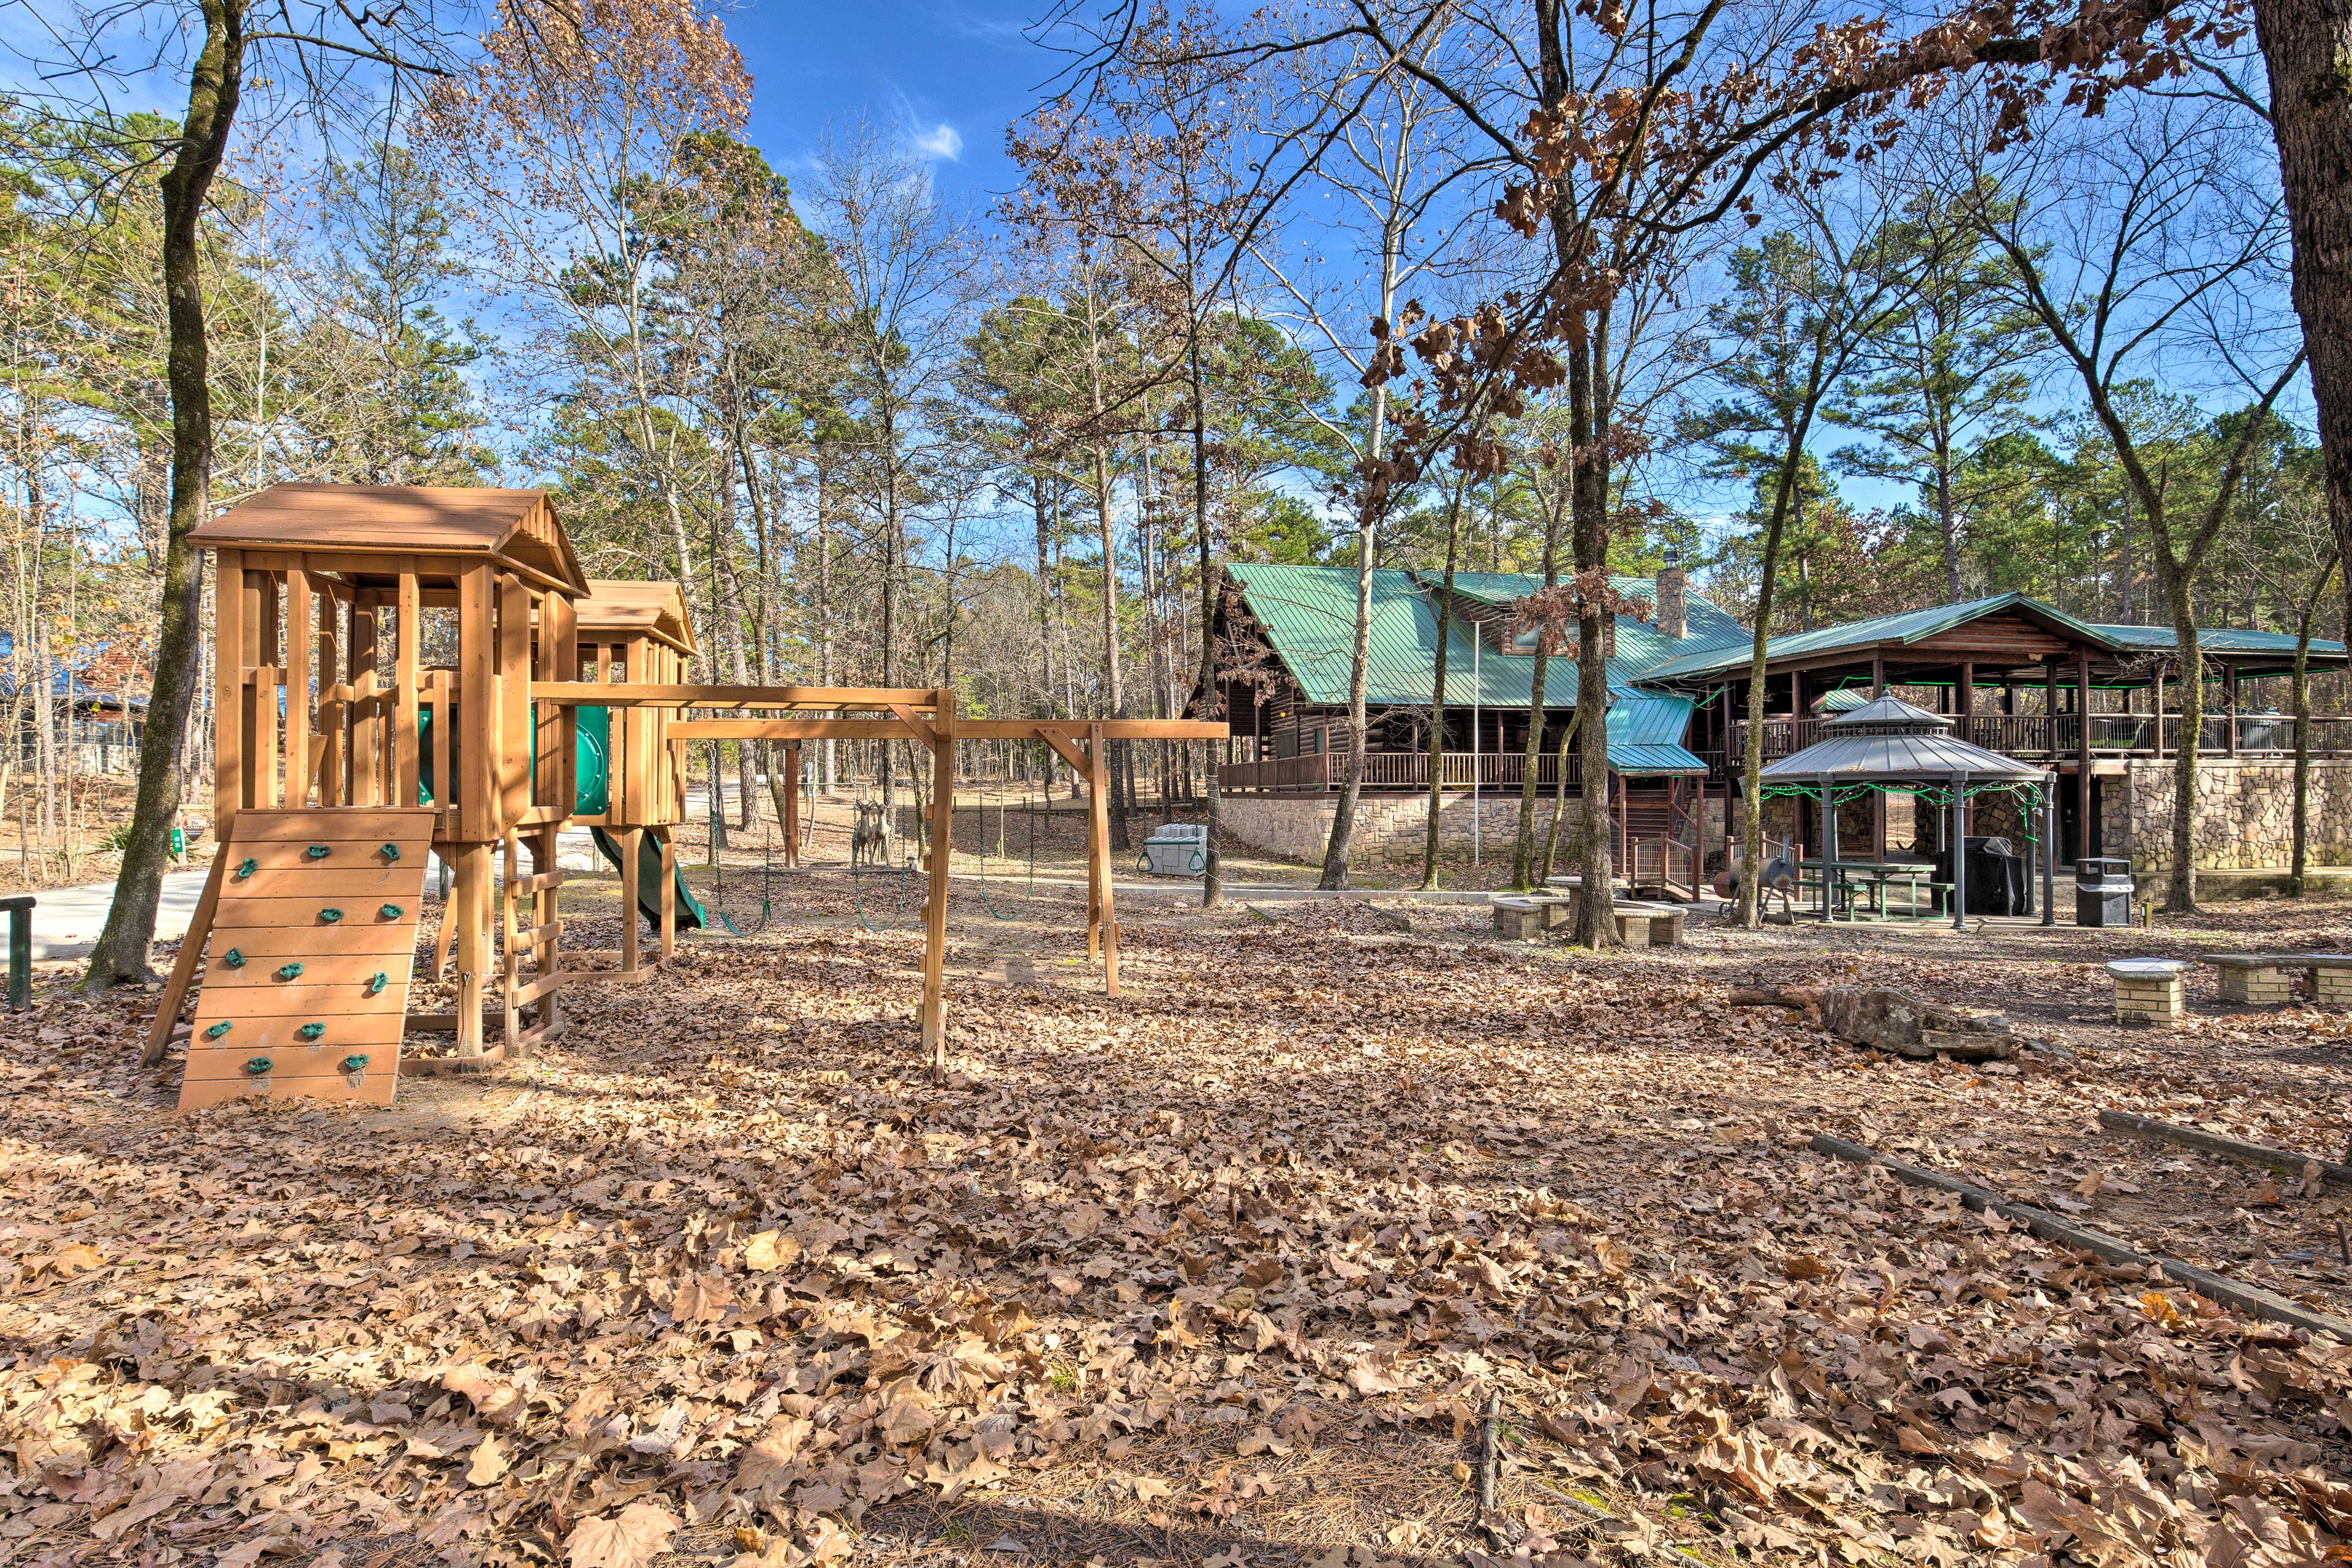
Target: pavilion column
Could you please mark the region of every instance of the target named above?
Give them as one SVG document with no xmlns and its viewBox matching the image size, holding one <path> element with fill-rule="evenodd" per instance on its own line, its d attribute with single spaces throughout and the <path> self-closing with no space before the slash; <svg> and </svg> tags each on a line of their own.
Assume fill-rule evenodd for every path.
<svg viewBox="0 0 2352 1568">
<path fill-rule="evenodd" d="M 2077 860 L 2091 855 L 2094 802 L 2090 716 L 2091 690 L 2089 648 L 2078 646 L 2075 658 L 2077 737 Z"/>
<path fill-rule="evenodd" d="M 2224 666 L 2224 689 L 2226 723 L 2225 753 L 2234 755 L 2239 752 L 2239 717 L 2240 697 L 2238 668 L 2234 662 Z"/>
<path fill-rule="evenodd" d="M 1973 698 L 1975 668 L 1972 661 L 1963 661 L 1959 667 L 1959 678 L 1956 696 L 1956 705 L 1958 717 L 1958 732 L 1964 742 L 1979 743 L 1973 730 Z M 1973 828 L 1973 803 L 1963 797 L 1959 808 L 1961 847 L 1964 852 L 1966 835 Z"/>
<path fill-rule="evenodd" d="M 1874 653 L 1873 665 L 1873 700 L 1885 697 L 1885 663 L 1883 653 Z"/>
</svg>

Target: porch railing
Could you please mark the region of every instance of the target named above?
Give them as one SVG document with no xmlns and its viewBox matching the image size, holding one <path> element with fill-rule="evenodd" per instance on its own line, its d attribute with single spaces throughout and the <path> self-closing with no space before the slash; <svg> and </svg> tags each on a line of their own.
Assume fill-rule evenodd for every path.
<svg viewBox="0 0 2352 1568">
<path fill-rule="evenodd" d="M 1219 779 L 1221 790 L 1280 792 L 1337 788 L 1343 780 L 1346 759 L 1342 753 L 1320 753 L 1221 765 Z M 1443 757 L 1443 786 L 1449 790 L 1518 790 L 1526 776 L 1526 758 L 1522 752 L 1448 752 Z M 1370 752 L 1365 758 L 1364 788 L 1381 791 L 1426 790 L 1430 778 L 1428 752 Z M 1538 788 L 1557 788 L 1560 759 L 1555 752 L 1538 758 L 1537 777 Z M 1570 789 L 1579 788 L 1581 777 L 1580 757 L 1573 752 L 1566 759 Z"/>
<path fill-rule="evenodd" d="M 1953 733 L 1989 750 L 2026 759 L 2071 757 L 2079 752 L 2080 720 L 2073 714 L 1978 715 L 1956 721 Z M 2233 721 L 2229 716 L 2208 714 L 2200 727 L 2200 751 L 2218 755 L 2231 753 L 2231 724 L 2236 726 L 2236 755 L 2281 755 L 2294 752 L 2296 721 L 2288 716 L 2240 714 Z M 2179 751 L 2184 723 L 2178 714 L 2164 716 L 2160 745 L 2156 715 L 2095 712 L 2090 716 L 2090 745 L 2095 754 L 2153 755 Z M 1825 720 L 1775 718 L 1762 721 L 1764 759 L 1769 762 L 1796 753 L 1832 733 Z M 2352 716 L 2313 716 L 2311 749 L 2315 755 L 2352 754 Z M 1747 722 L 1733 722 L 1723 755 L 1725 767 L 1738 769 L 1745 754 Z"/>
</svg>

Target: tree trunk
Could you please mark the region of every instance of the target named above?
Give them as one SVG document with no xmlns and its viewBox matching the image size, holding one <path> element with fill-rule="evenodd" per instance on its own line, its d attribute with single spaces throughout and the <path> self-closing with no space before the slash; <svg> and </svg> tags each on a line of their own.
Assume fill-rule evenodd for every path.
<svg viewBox="0 0 2352 1568">
<path fill-rule="evenodd" d="M 1458 554 L 1461 512 L 1469 478 L 1466 469 L 1459 472 L 1449 509 L 1446 552 L 1439 607 L 1429 754 L 1430 784 L 1422 890 L 1435 890 L 1438 886 L 1437 866 L 1442 807 L 1444 753 L 1447 693 L 1446 688 L 1451 608 Z"/>
<path fill-rule="evenodd" d="M 1091 448 L 1101 562 L 1101 620 L 1104 643 L 1107 717 L 1127 717 L 1118 622 L 1118 584 L 1110 492 L 1110 467 L 1105 447 L 1098 441 Z M 1123 852 L 1130 847 L 1127 813 L 1132 803 L 1131 788 L 1123 797 L 1122 787 L 1130 782 L 1123 765 L 1126 748 L 1122 742 L 1110 742 L 1112 766 L 1107 769 L 1111 794 L 1108 826 L 1110 848 Z"/>
<path fill-rule="evenodd" d="M 2352 100 L 2344 62 L 2352 59 L 2352 7 L 2307 0 L 2254 0 L 2255 32 L 2267 67 L 2273 122 L 2292 238 L 2292 295 L 2303 329 L 2325 468 L 2330 527 L 2340 556 L 2352 561 Z M 2347 626 L 2352 626 L 2352 570 L 2343 575 Z"/>
<path fill-rule="evenodd" d="M 2306 892 L 2311 706 L 2308 674 L 2308 654 L 2319 607 L 2326 596 L 2328 584 L 2341 557 L 2340 552 L 2331 552 L 2300 611 L 2292 682 L 2294 747 L 2291 873 L 2291 892 L 2298 899 Z"/>
<path fill-rule="evenodd" d="M 188 110 L 172 166 L 163 174 L 162 264 L 169 338 L 166 371 L 173 405 L 172 474 L 155 671 L 140 760 L 138 788 L 123 858 L 105 926 L 91 957 L 85 982 L 92 991 L 153 977 L 148 961 L 173 821 L 180 806 L 178 763 L 200 672 L 202 564 L 187 535 L 207 517 L 213 437 L 208 385 L 208 349 L 199 258 L 200 224 L 208 189 L 223 161 L 241 94 L 246 0 L 203 0 L 204 40 L 190 73 Z"/>
<path fill-rule="evenodd" d="M 1738 879 L 1738 919 L 1742 926 L 1753 930 L 1761 924 L 1760 879 L 1762 870 L 1761 777 L 1768 640 L 1785 517 L 1802 452 L 1805 426 L 1801 425 L 1785 450 L 1770 514 L 1768 519 L 1748 679 L 1748 722 L 1743 749 L 1742 796 L 1744 810 L 1741 838 L 1742 859 Z"/>
<path fill-rule="evenodd" d="M 1577 715 L 1581 722 L 1580 797 L 1583 806 L 1579 859 L 1582 881 L 1577 909 L 1577 942 L 1595 950 L 1620 942 L 1613 918 L 1613 840 L 1608 817 L 1607 659 L 1613 611 L 1588 603 L 1580 615 Z M 1594 313 L 1591 334 L 1570 353 L 1572 548 L 1578 575 L 1606 573 L 1609 532 L 1607 451 L 1612 395 L 1604 357 L 1610 336 L 1610 313 L 1605 305 Z"/>
<path fill-rule="evenodd" d="M 1050 531 L 1047 486 L 1043 475 L 1033 472 L 1032 480 L 1035 535 L 1037 616 L 1040 633 L 1041 679 L 1038 707 L 1041 717 L 1054 717 L 1051 571 L 1049 557 Z M 1050 801 L 1056 753 L 1049 747 L 1043 747 L 1043 792 Z"/>
<path fill-rule="evenodd" d="M 1581 731 L 1583 710 L 1580 705 L 1564 727 L 1556 756 L 1557 772 L 1552 812 L 1538 867 L 1538 885 L 1548 884 L 1553 870 L 1567 815 L 1569 762 Z"/>
<path fill-rule="evenodd" d="M 818 669 L 818 685 L 832 685 L 835 679 L 833 616 L 832 547 L 830 521 L 833 500 L 830 469 L 821 447 L 816 457 L 815 483 L 815 514 L 817 557 L 815 582 Z M 820 742 L 818 788 L 828 798 L 835 791 L 837 775 L 835 742 L 829 737 Z"/>
<path fill-rule="evenodd" d="M 1523 747 L 1523 774 L 1520 789 L 1520 805 L 1511 872 L 1513 888 L 1525 890 L 1534 887 L 1535 860 L 1534 823 L 1539 791 L 1539 768 L 1546 721 L 1546 689 L 1552 627 L 1538 626 L 1532 667 L 1528 728 Z M 1564 496 L 1547 508 L 1542 558 L 1543 587 L 1555 587 L 1558 577 L 1558 551 L 1561 517 L 1569 498 Z"/>
<path fill-rule="evenodd" d="M 2168 913 L 2195 913 L 2198 909 L 2195 891 L 2195 835 L 2203 704 L 2201 651 L 2186 580 L 2169 571 L 2163 571 L 2164 587 L 2176 626 L 2176 658 L 2179 660 L 2180 739 L 2173 758 L 2173 820 L 2171 831 L 2171 860 L 2164 908 Z"/>
<path fill-rule="evenodd" d="M 1222 696 L 1217 685 L 1214 649 L 1214 610 L 1218 590 L 1209 521 L 1209 470 L 1205 427 L 1205 389 L 1200 353 L 1200 312 L 1196 308 L 1190 313 L 1189 366 L 1192 408 L 1192 466 L 1194 521 L 1201 577 L 1201 658 L 1199 671 L 1202 710 L 1198 717 L 1211 721 L 1223 716 Z M 1206 833 L 1202 903 L 1204 908 L 1215 908 L 1223 902 L 1220 783 L 1215 749 L 1212 744 L 1208 751 L 1202 818 Z"/>
</svg>

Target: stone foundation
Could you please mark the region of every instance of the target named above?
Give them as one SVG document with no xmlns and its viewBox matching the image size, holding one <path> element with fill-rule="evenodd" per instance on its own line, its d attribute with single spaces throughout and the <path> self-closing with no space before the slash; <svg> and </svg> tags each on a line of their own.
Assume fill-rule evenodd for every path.
<svg viewBox="0 0 2352 1568">
<path fill-rule="evenodd" d="M 1219 799 L 1222 829 L 1243 843 L 1277 856 L 1319 866 L 1328 847 L 1336 808 L 1337 792 L 1315 795 L 1226 794 Z M 1427 825 L 1427 796 L 1417 795 L 1361 795 L 1357 804 L 1350 855 L 1357 861 L 1416 861 L 1424 850 Z M 1440 842 L 1449 851 L 1467 850 L 1473 844 L 1473 821 L 1486 857 L 1509 859 L 1518 829 L 1519 796 L 1482 795 L 1475 801 L 1465 793 L 1444 796 L 1440 806 Z M 1551 801 L 1548 795 L 1539 805 L 1538 835 L 1549 829 Z M 1571 815 L 1580 807 L 1571 799 Z"/>
<path fill-rule="evenodd" d="M 2200 869 L 2245 869 L 2285 867 L 2292 857 L 2294 766 L 2291 759 L 2200 756 L 2198 819 L 2195 826 L 2196 863 Z M 2169 758 L 2129 760 L 2123 776 L 2099 779 L 2105 854 L 2129 857 L 2138 873 L 2159 871 L 2170 865 L 2174 763 Z M 2352 866 L 2352 758 L 2313 759 L 2307 815 L 2309 861 L 2315 866 Z"/>
</svg>

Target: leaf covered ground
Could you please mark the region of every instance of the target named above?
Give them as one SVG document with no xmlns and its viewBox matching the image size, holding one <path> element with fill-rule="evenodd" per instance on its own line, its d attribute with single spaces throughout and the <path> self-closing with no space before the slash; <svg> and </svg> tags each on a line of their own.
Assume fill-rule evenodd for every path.
<svg viewBox="0 0 2352 1568">
<path fill-rule="evenodd" d="M 2228 1313 L 2162 1279 L 2074 1256 L 1939 1196 L 1805 1151 L 1816 1131 L 1857 1139 L 2338 1313 L 2352 1312 L 2347 1193 L 2098 1131 L 2109 1106 L 2340 1158 L 2347 1135 L 2346 1017 L 2305 1008 L 2228 1016 L 2200 975 L 2189 1026 L 2162 1036 L 2110 1027 L 2101 956 L 2352 942 L 2344 906 L 2232 905 L 2185 929 L 2144 932 L 1728 931 L 1699 919 L 1684 951 L 1601 957 L 1487 941 L 1481 909 L 1411 905 L 1409 932 L 1360 903 L 1202 913 L 1135 900 L 1126 910 L 1127 995 L 1108 1003 L 1085 970 L 1076 904 L 1057 894 L 953 906 L 951 1080 L 922 1073 L 912 1022 L 917 933 L 858 930 L 838 878 L 814 875 L 772 897 L 766 930 L 695 944 L 651 984 L 572 991 L 568 1037 L 496 1077 L 412 1080 L 390 1113 L 256 1103 L 180 1116 L 176 1069 L 133 1066 L 147 997 L 79 1000 L 57 973 L 0 1037 L 0 1558 L 28 1563 L 746 1563 L 1316 1564 L 1619 1561 L 2297 1564 L 2345 1560 L 2352 1526 L 2352 1347 Z M 1747 983 L 1873 982 L 2007 1010 L 2033 1048 L 1982 1068 L 1878 1059 L 1727 995 Z M 1475 1517 L 1478 1413 L 1501 1395 L 1498 1518 Z"/>
</svg>

